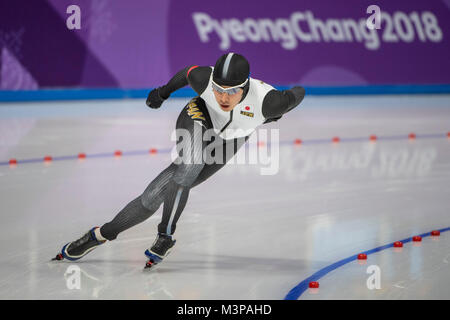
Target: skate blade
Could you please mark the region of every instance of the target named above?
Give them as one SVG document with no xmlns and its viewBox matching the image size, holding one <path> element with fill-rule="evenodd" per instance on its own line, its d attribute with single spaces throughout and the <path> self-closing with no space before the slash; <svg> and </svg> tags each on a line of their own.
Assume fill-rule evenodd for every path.
<svg viewBox="0 0 450 320">
<path fill-rule="evenodd" d="M 143 270 L 146 271 L 152 270 L 156 268 L 156 265 L 159 263 L 150 262 L 152 261 L 147 261 L 146 265 L 145 265 Z"/>
<path fill-rule="evenodd" d="M 57 257 L 52 258 L 51 261 L 60 261 L 64 260 L 64 258 L 62 254 L 60 253 L 55 256 Z"/>
</svg>

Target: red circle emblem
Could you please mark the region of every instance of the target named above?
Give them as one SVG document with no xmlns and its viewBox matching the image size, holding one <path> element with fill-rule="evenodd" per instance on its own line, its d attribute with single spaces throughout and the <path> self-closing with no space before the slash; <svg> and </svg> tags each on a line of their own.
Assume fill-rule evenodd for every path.
<svg viewBox="0 0 450 320">
<path fill-rule="evenodd" d="M 246 105 L 245 110 L 249 111 L 247 110 L 250 110 L 250 108 L 251 107 L 247 106 Z"/>
</svg>

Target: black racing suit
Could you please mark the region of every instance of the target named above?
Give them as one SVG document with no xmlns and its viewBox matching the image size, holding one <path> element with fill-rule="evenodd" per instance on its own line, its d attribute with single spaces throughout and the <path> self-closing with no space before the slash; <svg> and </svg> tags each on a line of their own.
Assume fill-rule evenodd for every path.
<svg viewBox="0 0 450 320">
<path fill-rule="evenodd" d="M 175 232 L 177 222 L 186 204 L 190 189 L 203 182 L 224 166 L 227 161 L 231 159 L 248 138 L 247 137 L 224 140 L 216 134 L 211 141 L 203 141 L 203 135 L 205 131 L 213 127 L 205 102 L 199 96 L 189 102 L 182 110 L 176 122 L 176 128 L 187 130 L 190 135 L 189 148 L 182 151 L 188 153 L 192 161 L 173 162 L 152 181 L 142 194 L 128 204 L 117 214 L 113 220 L 103 225 L 100 230 L 102 236 L 109 240 L 115 239 L 119 233 L 144 221 L 157 211 L 164 202 L 162 220 L 158 226 L 158 232 L 171 235 Z M 289 90 L 282 91 L 274 90 L 268 92 L 264 99 L 262 108 L 263 114 L 266 119 L 265 123 L 277 120 L 300 103 L 306 93 L 302 87 L 295 87 Z M 208 85 L 212 69 L 208 67 L 199 67 L 189 66 L 177 73 L 166 85 L 159 88 L 159 95 L 164 99 L 168 99 L 171 93 L 189 84 L 195 90 L 198 95 L 202 94 Z M 202 159 L 203 151 L 212 143 L 223 148 L 222 159 L 213 163 L 207 159 Z M 203 117 L 194 120 L 189 114 L 189 110 L 193 105 L 200 110 Z M 182 140 L 177 131 L 177 145 Z M 248 92 L 248 85 L 244 90 L 243 99 Z"/>
</svg>

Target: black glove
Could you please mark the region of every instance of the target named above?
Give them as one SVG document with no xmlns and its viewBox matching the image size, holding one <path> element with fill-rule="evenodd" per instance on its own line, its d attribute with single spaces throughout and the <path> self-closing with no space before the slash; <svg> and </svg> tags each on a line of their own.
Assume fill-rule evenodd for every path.
<svg viewBox="0 0 450 320">
<path fill-rule="evenodd" d="M 146 101 L 147 106 L 151 108 L 156 109 L 160 107 L 161 105 L 166 99 L 165 99 L 161 97 L 159 92 L 160 88 L 155 88 L 157 89 L 153 89 L 149 94 Z"/>
</svg>

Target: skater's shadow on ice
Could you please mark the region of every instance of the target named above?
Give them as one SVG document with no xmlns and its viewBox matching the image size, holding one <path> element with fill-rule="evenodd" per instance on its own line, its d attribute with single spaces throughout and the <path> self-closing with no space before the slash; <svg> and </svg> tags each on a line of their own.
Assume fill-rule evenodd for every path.
<svg viewBox="0 0 450 320">
<path fill-rule="evenodd" d="M 272 271 L 283 272 L 292 272 L 297 274 L 301 270 L 312 268 L 311 261 L 306 260 L 281 258 L 259 257 L 246 257 L 238 256 L 216 255 L 204 255 L 198 254 L 196 255 L 190 255 L 188 259 L 184 260 L 179 258 L 165 261 L 158 266 L 158 273 L 166 273 L 190 270 L 204 270 L 237 271 L 235 270 L 243 271 L 247 270 L 253 272 L 261 271 L 262 272 Z M 192 260 L 193 256 L 198 256 L 198 259 Z"/>
<path fill-rule="evenodd" d="M 270 257 L 251 257 L 224 255 L 212 255 L 193 253 L 187 255 L 177 255 L 169 256 L 154 269 L 159 273 L 166 273 L 177 272 L 189 270 L 217 270 L 223 272 L 239 270 L 241 272 L 272 272 L 272 271 L 297 274 L 302 270 L 309 270 L 319 268 L 330 263 L 327 261 L 313 261 L 305 259 L 293 259 Z M 120 273 L 127 273 L 142 269 L 144 268 L 145 259 L 89 259 L 74 261 L 66 261 L 55 263 L 61 267 L 72 265 L 77 265 L 81 268 L 88 270 L 93 269 L 102 269 L 109 265 L 113 266 L 117 271 L 121 270 Z"/>
<path fill-rule="evenodd" d="M 136 265 L 141 265 L 145 263 L 145 258 L 141 259 L 110 259 L 107 258 L 103 259 L 93 259 L 89 260 L 89 259 L 74 261 L 64 261 L 68 263 L 81 264 L 110 264 L 108 263 L 116 264 L 131 265 L 138 264 Z"/>
</svg>

